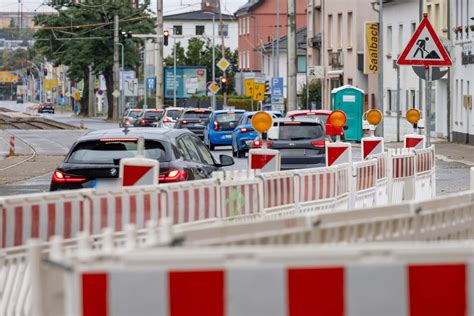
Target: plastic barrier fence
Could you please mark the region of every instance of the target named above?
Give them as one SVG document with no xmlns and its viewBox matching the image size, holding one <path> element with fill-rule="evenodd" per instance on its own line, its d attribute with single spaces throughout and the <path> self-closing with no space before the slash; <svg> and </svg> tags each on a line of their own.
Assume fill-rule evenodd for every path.
<svg viewBox="0 0 474 316">
<path fill-rule="evenodd" d="M 132 247 L 143 247 L 147 245 L 168 245 L 178 239 L 181 244 L 190 246 L 263 245 L 292 245 L 294 249 L 296 244 L 346 244 L 376 241 L 429 241 L 474 239 L 474 190 L 423 202 L 403 202 L 397 205 L 346 211 L 319 212 L 315 215 L 295 215 L 290 217 L 274 218 L 268 213 L 260 220 L 244 223 L 238 222 L 234 223 L 188 224 L 175 225 L 172 229 L 164 223 L 158 227 L 147 224 L 147 229 L 138 231 L 127 229 L 125 233 L 112 234 L 112 230 L 92 238 L 83 235 L 78 239 L 51 242 L 42 245 L 42 249 L 53 257 L 66 256 L 90 257 L 91 251 L 97 250 L 100 255 L 107 255 L 113 249 L 123 251 Z M 28 266 L 22 265 L 26 260 L 26 247 L 6 249 L 0 265 L 0 308 L 30 308 L 24 305 L 25 298 L 30 305 L 31 300 L 23 295 L 30 293 L 31 279 L 27 272 Z M 263 220 L 268 214 L 271 219 Z M 387 257 L 387 252 L 383 252 L 383 257 Z"/>
<path fill-rule="evenodd" d="M 390 166 L 391 170 L 389 184 L 390 182 L 389 199 L 392 203 L 397 203 L 406 200 L 410 200 L 414 199 L 415 181 L 415 155 L 412 150 L 405 148 L 397 148 L 396 150 L 390 149 L 389 152 L 389 159 L 391 162 Z"/>
<path fill-rule="evenodd" d="M 286 209 L 293 209 L 298 200 L 297 180 L 296 182 L 297 172 L 295 171 L 283 171 L 276 173 L 263 173 L 258 177 L 262 180 L 263 190 L 264 204 L 263 206 L 266 211 L 276 211 Z"/>
<path fill-rule="evenodd" d="M 376 205 L 386 205 L 389 201 L 389 178 L 388 176 L 390 172 L 389 168 L 388 157 L 388 153 L 383 153 L 381 154 L 371 155 L 366 158 L 369 159 L 377 159 L 377 170 L 376 193 Z"/>
<path fill-rule="evenodd" d="M 434 146 L 423 149 L 414 150 L 416 159 L 415 178 L 415 200 L 419 201 L 424 200 L 430 199 L 435 196 L 436 192 L 435 177 L 435 153 Z"/>
<path fill-rule="evenodd" d="M 376 200 L 377 168 L 377 160 L 374 159 L 358 162 L 353 163 L 353 204 L 355 208 L 359 208 L 370 207 L 376 205 Z"/>
<path fill-rule="evenodd" d="M 68 310 L 77 315 L 243 315 L 305 315 L 309 314 L 341 315 L 471 315 L 474 310 L 474 252 L 472 243 L 457 245 L 451 243 L 434 245 L 385 244 L 336 247 L 329 249 L 325 247 L 250 247 L 227 249 L 171 249 L 134 251 L 95 261 L 94 257 L 84 264 L 67 261 L 74 272 L 66 272 L 60 268 L 45 267 L 50 271 L 41 277 L 42 281 L 32 295 L 39 304 L 33 306 L 33 310 L 41 309 L 41 314 L 48 315 Z M 47 308 L 61 306 L 64 310 L 51 310 Z M 66 296 L 70 301 L 61 301 Z"/>
</svg>

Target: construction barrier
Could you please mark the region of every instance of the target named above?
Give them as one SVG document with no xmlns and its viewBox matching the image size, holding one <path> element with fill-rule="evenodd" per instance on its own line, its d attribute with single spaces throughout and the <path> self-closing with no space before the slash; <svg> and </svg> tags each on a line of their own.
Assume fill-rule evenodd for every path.
<svg viewBox="0 0 474 316">
<path fill-rule="evenodd" d="M 388 204 L 389 200 L 389 178 L 388 176 L 390 172 L 389 168 L 388 157 L 388 153 L 383 153 L 381 154 L 371 155 L 366 158 L 369 159 L 377 159 L 377 170 L 376 193 L 376 205 L 380 206 Z"/>
<path fill-rule="evenodd" d="M 423 149 L 415 149 L 416 166 L 415 171 L 415 200 L 419 201 L 424 200 L 430 199 L 434 197 L 436 193 L 435 169 L 435 153 L 434 146 Z"/>
<path fill-rule="evenodd" d="M 353 173 L 353 196 L 352 194 L 353 200 L 351 204 L 356 208 L 372 207 L 376 205 L 377 186 L 377 160 L 373 159 L 359 162 L 355 162 L 352 169 Z"/>
<path fill-rule="evenodd" d="M 415 181 L 415 154 L 411 149 L 401 148 L 389 149 L 389 159 L 391 163 L 390 167 L 391 171 L 389 181 L 390 185 L 389 194 L 389 200 L 393 203 L 397 203 L 406 200 L 410 200 L 414 199 Z"/>
<path fill-rule="evenodd" d="M 283 171 L 276 173 L 262 173 L 259 177 L 262 181 L 263 189 L 264 207 L 265 211 L 277 211 L 285 209 L 292 209 L 297 207 L 298 199 L 297 180 L 297 171 Z"/>
<path fill-rule="evenodd" d="M 248 179 L 242 179 L 238 181 L 232 181 L 232 180 L 220 182 L 219 188 L 220 204 L 220 211 L 221 209 L 220 217 L 234 219 L 243 216 L 251 218 L 258 215 L 263 212 L 263 196 L 262 185 L 260 179 L 254 178 L 250 178 Z"/>
<path fill-rule="evenodd" d="M 472 242 L 461 244 L 445 243 L 432 245 L 399 243 L 328 247 L 320 246 L 257 247 L 160 249 L 148 249 L 114 253 L 108 257 L 94 252 L 88 260 L 57 260 L 57 265 L 51 266 L 33 257 L 39 255 L 33 251 L 31 261 L 40 266 L 32 271 L 47 271 L 35 278 L 42 282 L 32 288 L 33 302 L 38 302 L 31 307 L 41 315 L 66 314 L 66 310 L 75 315 L 304 315 L 308 314 L 339 315 L 471 315 L 474 308 L 474 252 Z M 62 268 L 63 261 L 72 267 L 69 271 Z"/>
</svg>

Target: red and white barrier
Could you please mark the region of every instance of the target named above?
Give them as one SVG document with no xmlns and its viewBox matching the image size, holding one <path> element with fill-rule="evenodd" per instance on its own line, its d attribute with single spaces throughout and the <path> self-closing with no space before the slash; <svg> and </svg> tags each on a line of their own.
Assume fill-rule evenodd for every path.
<svg viewBox="0 0 474 316">
<path fill-rule="evenodd" d="M 425 135 L 417 134 L 408 134 L 404 136 L 404 148 L 409 148 L 422 149 L 426 147 L 426 142 Z"/>
<path fill-rule="evenodd" d="M 384 138 L 382 137 L 378 137 L 373 136 L 369 137 L 365 137 L 361 139 L 361 151 L 362 159 L 365 160 L 370 155 L 382 154 L 384 151 Z"/>
<path fill-rule="evenodd" d="M 435 166 L 435 153 L 434 146 L 430 146 L 429 148 L 415 150 L 416 165 L 415 174 L 415 200 L 418 201 L 427 200 L 433 198 L 436 194 Z"/>
<path fill-rule="evenodd" d="M 255 179 L 250 179 L 234 181 L 222 181 L 219 186 L 220 196 L 220 207 L 221 213 L 219 217 L 233 219 L 243 216 L 249 217 L 258 216 L 258 214 L 263 212 L 263 189 L 261 180 L 254 178 Z"/>
<path fill-rule="evenodd" d="M 272 172 L 280 170 L 281 162 L 280 152 L 278 150 L 266 149 L 249 149 L 249 156 L 248 160 L 249 164 L 249 169 L 254 170 L 260 170 L 263 172 Z"/>
<path fill-rule="evenodd" d="M 359 208 L 372 207 L 376 205 L 376 200 L 377 168 L 377 160 L 373 159 L 353 163 L 353 198 L 352 202 L 355 208 Z"/>
<path fill-rule="evenodd" d="M 44 306 L 63 306 L 60 301 L 66 297 L 71 300 L 63 302 L 76 315 L 208 315 L 395 315 L 470 315 L 474 307 L 474 266 L 472 252 L 466 247 L 454 247 L 421 245 L 413 247 L 407 244 L 338 247 L 330 251 L 323 247 L 281 247 L 230 249 L 189 249 L 179 251 L 163 250 L 138 251 L 139 259 L 134 259 L 133 252 L 118 259 L 126 264 L 120 268 L 112 261 L 91 267 L 73 270 L 74 277 L 59 285 L 63 295 L 46 295 L 53 291 L 45 284 L 41 285 L 45 293 L 41 301 Z M 384 258 L 380 253 L 387 253 L 388 260 Z M 450 258 L 455 253 L 456 259 Z"/>
<path fill-rule="evenodd" d="M 15 138 L 12 134 L 9 139 L 9 156 L 14 156 L 16 155 L 15 148 Z"/>
<path fill-rule="evenodd" d="M 336 168 L 321 168 L 303 169 L 298 171 L 299 199 L 299 206 L 302 212 L 306 212 L 327 209 L 333 209 L 336 201 L 337 193 L 337 183 Z"/>
<path fill-rule="evenodd" d="M 391 171 L 389 169 L 390 165 L 388 161 L 388 154 L 383 152 L 382 154 L 372 155 L 368 156 L 367 159 L 377 159 L 377 168 L 376 199 L 376 205 L 379 206 L 387 204 L 389 201 L 389 186 L 388 175 Z"/>
<path fill-rule="evenodd" d="M 395 203 L 406 200 L 410 200 L 414 199 L 415 193 L 415 156 L 414 152 L 406 148 L 399 148 L 396 150 L 389 150 L 389 159 L 391 162 L 391 167 L 390 165 L 391 173 L 389 179 L 390 188 L 389 191 L 389 198 L 390 202 Z"/>
<path fill-rule="evenodd" d="M 87 205 L 83 197 L 93 191 L 89 190 L 83 190 L 81 191 L 68 191 L 55 193 L 24 195 L 5 198 L 0 201 L 0 209 L 1 213 L 0 220 L 0 244 L 2 248 L 25 245 L 30 238 L 38 238 L 46 242 L 51 236 L 60 235 L 66 238 L 71 238 L 81 231 L 86 230 L 86 220 L 89 213 Z"/>
<path fill-rule="evenodd" d="M 298 193 L 295 178 L 296 180 L 296 171 L 284 171 L 276 173 L 261 173 L 259 176 L 263 183 L 263 187 L 264 207 L 265 211 L 272 211 L 295 208 L 298 200 Z"/>
<path fill-rule="evenodd" d="M 336 142 L 334 143 L 326 143 L 326 166 L 328 167 L 346 163 L 352 163 L 352 159 L 351 144 L 342 142 Z"/>
<path fill-rule="evenodd" d="M 155 159 L 150 159 L 137 157 L 135 158 L 125 158 L 120 160 L 120 169 L 119 176 L 121 180 L 123 186 L 132 186 L 155 185 L 158 183 L 159 171 L 159 162 Z"/>
<path fill-rule="evenodd" d="M 191 181 L 160 186 L 163 195 L 166 199 L 164 207 L 166 211 L 166 216 L 171 219 L 173 224 L 189 223 L 189 222 L 212 219 L 220 217 L 219 210 L 219 184 L 217 180 L 213 179 L 198 181 Z"/>
</svg>

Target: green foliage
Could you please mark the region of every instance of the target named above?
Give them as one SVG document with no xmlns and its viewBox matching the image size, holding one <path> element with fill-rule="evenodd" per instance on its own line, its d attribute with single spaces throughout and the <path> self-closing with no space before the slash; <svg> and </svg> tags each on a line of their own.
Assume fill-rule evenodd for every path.
<svg viewBox="0 0 474 316">
<path fill-rule="evenodd" d="M 23 49 L 17 49 L 15 50 L 6 50 L 0 51 L 0 70 L 18 70 L 22 69 L 25 70 L 28 66 L 28 60 L 32 60 L 34 56 L 34 50 L 30 49 L 27 50 Z"/>
<path fill-rule="evenodd" d="M 67 74 L 70 79 L 77 81 L 83 80 L 85 84 L 83 93 L 81 112 L 85 113 L 87 109 L 87 100 L 89 67 L 95 75 L 104 74 L 107 87 L 107 96 L 109 107 L 109 119 L 112 115 L 114 104 L 112 95 L 113 77 L 114 27 L 113 23 L 115 14 L 119 16 L 119 24 L 122 31 L 140 34 L 154 32 L 154 26 L 147 10 L 150 1 L 146 1 L 138 8 L 133 7 L 130 0 L 105 1 L 101 0 L 88 0 L 87 4 L 73 3 L 66 1 L 51 1 L 50 6 L 58 12 L 54 15 L 38 15 L 35 19 L 35 24 L 42 27 L 35 32 L 34 36 L 36 40 L 35 47 L 39 53 L 56 66 L 63 65 L 68 67 Z M 125 69 L 136 68 L 139 64 L 137 44 L 142 44 L 142 40 L 132 38 L 124 40 L 124 53 Z"/>
<path fill-rule="evenodd" d="M 311 102 L 321 103 L 321 88 L 320 81 L 318 80 L 313 80 L 309 85 L 309 102 L 308 104 L 310 108 L 311 106 Z M 300 97 L 300 101 L 303 109 L 307 109 L 308 108 L 307 103 L 307 85 L 303 83 L 302 88 L 302 93 Z"/>
<path fill-rule="evenodd" d="M 221 45 L 215 45 L 215 59 L 212 58 L 212 42 L 209 40 L 205 41 L 200 38 L 197 37 L 189 39 L 187 48 L 185 53 L 179 42 L 176 44 L 177 58 L 177 66 L 207 66 L 207 75 L 208 81 L 212 81 L 212 64 L 218 62 L 222 57 L 222 52 Z M 228 87 L 228 93 L 232 93 L 234 84 L 234 71 L 236 71 L 238 66 L 238 50 L 232 51 L 227 47 L 225 50 L 225 55 L 230 64 L 230 66 L 226 72 L 227 77 L 229 82 Z M 164 59 L 167 66 L 173 66 L 173 56 L 174 50 L 172 50 L 172 54 Z M 224 74 L 216 65 L 215 71 L 216 81 Z"/>
</svg>

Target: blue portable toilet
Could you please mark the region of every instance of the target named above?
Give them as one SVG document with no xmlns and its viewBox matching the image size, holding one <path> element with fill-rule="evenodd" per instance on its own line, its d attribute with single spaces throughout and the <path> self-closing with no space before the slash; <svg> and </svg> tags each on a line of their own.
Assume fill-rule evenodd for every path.
<svg viewBox="0 0 474 316">
<path fill-rule="evenodd" d="M 347 116 L 347 124 L 348 128 L 345 132 L 345 139 L 349 141 L 361 141 L 363 134 L 362 123 L 362 119 L 364 107 L 364 91 L 358 88 L 348 85 L 347 85 L 333 89 L 331 92 L 331 106 L 332 110 L 342 110 Z"/>
</svg>

